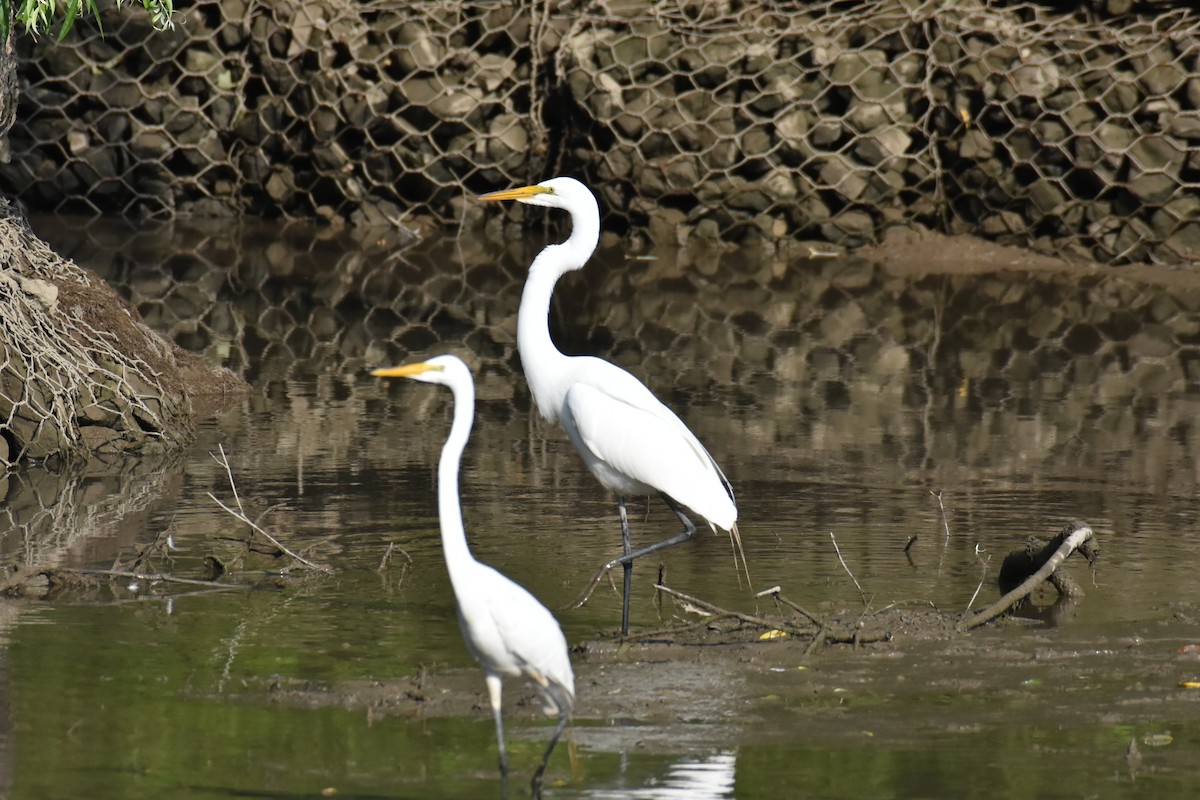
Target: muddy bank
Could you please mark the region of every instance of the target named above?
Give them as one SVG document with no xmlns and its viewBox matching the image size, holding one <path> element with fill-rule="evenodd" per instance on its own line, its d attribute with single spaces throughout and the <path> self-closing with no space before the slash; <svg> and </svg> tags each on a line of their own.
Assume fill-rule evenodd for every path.
<svg viewBox="0 0 1200 800">
<path fill-rule="evenodd" d="M 246 392 L 247 384 L 226 369 L 217 369 L 151 330 L 131 306 L 98 277 L 54 253 L 29 228 L 23 217 L 7 202 L 0 199 L 0 467 L 31 459 L 71 460 L 133 452 L 162 452 L 179 446 L 193 437 L 198 408 Z"/>
<path fill-rule="evenodd" d="M 977 731 L 990 725 L 1010 723 L 1013 707 L 1029 707 L 1029 724 L 1041 724 L 1045 717 L 1036 707 L 1052 701 L 1055 724 L 1074 726 L 1153 723 L 1169 708 L 1175 717 L 1200 711 L 1200 692 L 1180 686 L 1200 672 L 1200 662 L 1184 648 L 1191 642 L 1186 633 L 1200 622 L 1195 606 L 1180 610 L 1189 621 L 1177 617 L 1134 631 L 1082 637 L 1062 630 L 1040 630 L 1014 624 L 951 639 L 919 613 L 898 614 L 895 638 L 857 648 L 838 647 L 805 656 L 802 644 L 785 640 L 713 645 L 592 641 L 579 644 L 572 654 L 579 689 L 574 731 L 582 745 L 615 750 L 632 747 L 673 753 L 682 743 L 718 746 L 729 742 L 732 727 L 741 745 L 765 745 L 796 736 L 798 724 L 812 742 L 871 739 L 876 745 L 909 743 L 925 734 Z M 419 718 L 468 717 L 487 723 L 491 718 L 479 669 L 432 664 L 414 676 L 383 676 L 331 686 L 264 675 L 235 692 L 246 703 L 342 709 Z M 530 724 L 549 732 L 533 692 L 509 680 L 505 710 L 513 736 L 527 736 Z M 1111 755 L 1119 765 L 1125 742 Z"/>
</svg>

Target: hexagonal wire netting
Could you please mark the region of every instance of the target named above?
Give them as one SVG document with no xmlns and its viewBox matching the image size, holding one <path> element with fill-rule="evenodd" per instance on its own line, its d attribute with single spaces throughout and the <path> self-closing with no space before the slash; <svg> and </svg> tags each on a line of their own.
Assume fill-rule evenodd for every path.
<svg viewBox="0 0 1200 800">
<path fill-rule="evenodd" d="M 176 31 L 156 34 L 138 14 L 107 14 L 104 38 L 84 24 L 63 44 L 22 39 L 24 98 L 12 137 L 13 161 L 0 172 L 5 187 L 34 208 L 156 216 L 242 213 L 351 220 L 356 223 L 461 222 L 466 194 L 570 172 L 589 180 L 601 192 L 608 227 L 678 241 L 825 239 L 849 246 L 877 240 L 889 226 L 918 224 L 1105 262 L 1194 260 L 1200 248 L 1200 77 L 1195 77 L 1200 19 L 1184 9 L 1098 20 L 1029 3 L 783 2 L 609 0 L 605 2 L 308 2 L 304 4 L 201 0 L 184 9 Z"/>
<path fill-rule="evenodd" d="M 66 42 L 22 40 L 23 97 L 19 124 L 12 134 L 13 162 L 2 171 L 8 188 L 36 209 L 148 216 L 245 213 L 298 217 L 342 215 L 358 222 L 396 223 L 412 210 L 448 222 L 463 181 L 496 186 L 541 173 L 537 147 L 540 94 L 532 93 L 542 62 L 528 57 L 531 28 L 527 11 L 499 3 L 467 4 L 420 2 L 251 3 L 244 0 L 202 1 L 180 5 L 182 18 L 174 30 L 156 33 L 139 13 L 104 13 L 104 32 L 82 20 Z"/>
</svg>

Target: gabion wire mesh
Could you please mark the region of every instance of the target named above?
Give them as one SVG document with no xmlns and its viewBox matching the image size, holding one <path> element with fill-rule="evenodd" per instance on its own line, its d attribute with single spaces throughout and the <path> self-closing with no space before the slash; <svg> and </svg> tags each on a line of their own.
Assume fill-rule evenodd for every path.
<svg viewBox="0 0 1200 800">
<path fill-rule="evenodd" d="M 810 236 L 853 246 L 874 240 L 886 226 L 916 222 L 947 232 L 968 232 L 1055 252 L 1114 262 L 1194 260 L 1200 252 L 1200 149 L 1200 79 L 1194 77 L 1200 20 L 1183 10 L 1146 20 L 1128 18 L 1100 23 L 1026 4 L 996 7 L 983 3 L 669 3 L 624 5 L 625 12 L 589 18 L 568 37 L 558 54 L 571 95 L 584 108 L 575 154 L 596 177 L 609 207 L 636 228 L 673 228 L 678 238 L 745 238 L 739 229 L 770 239 Z"/>
<path fill-rule="evenodd" d="M 227 215 L 236 212 L 296 217 L 343 216 L 361 223 L 398 223 L 410 210 L 449 222 L 464 181 L 489 185 L 523 180 L 543 171 L 538 102 L 530 87 L 538 82 L 539 59 L 529 57 L 529 43 L 535 35 L 527 11 L 499 3 L 370 2 L 255 3 L 242 0 L 201 0 L 184 9 L 175 31 L 155 32 L 138 14 L 105 14 L 103 36 L 95 25 L 79 24 L 78 35 L 62 43 L 25 41 L 23 120 L 11 136 L 20 155 L 5 171 L 6 182 L 32 207 L 51 210 L 117 213 L 129 216 L 169 216 L 175 213 Z"/>
<path fill-rule="evenodd" d="M 35 208 L 157 216 L 244 213 L 375 223 L 420 219 L 456 224 L 467 218 L 466 194 L 568 172 L 599 188 L 609 230 L 640 233 L 658 241 L 827 240 L 850 246 L 877 241 L 890 226 L 916 224 L 1106 262 L 1193 262 L 1200 250 L 1200 98 L 1200 18 L 1184 9 L 1103 19 L 1022 2 L 711 2 L 688 0 L 581 2 L 311 2 L 303 4 L 197 0 L 175 32 L 154 34 L 138 15 L 107 15 L 104 38 L 93 29 L 59 45 L 24 42 L 22 114 L 13 135 L 14 161 L 2 170 L 4 186 Z"/>
</svg>

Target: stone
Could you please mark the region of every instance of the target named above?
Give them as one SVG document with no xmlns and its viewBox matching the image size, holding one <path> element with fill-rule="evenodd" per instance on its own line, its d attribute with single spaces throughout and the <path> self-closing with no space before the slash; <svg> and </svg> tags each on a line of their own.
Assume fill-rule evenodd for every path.
<svg viewBox="0 0 1200 800">
<path fill-rule="evenodd" d="M 1185 153 L 1170 138 L 1159 135 L 1149 135 L 1138 138 L 1128 149 L 1129 158 L 1135 168 L 1146 171 L 1165 170 L 1176 173 L 1185 160 Z"/>
<path fill-rule="evenodd" d="M 206 74 L 216 66 L 222 63 L 222 56 L 199 47 L 193 46 L 186 48 L 184 62 L 186 71 L 193 74 Z"/>
<path fill-rule="evenodd" d="M 513 114 L 501 114 L 494 117 L 489 126 L 488 134 L 490 138 L 488 148 L 488 155 L 495 160 L 500 160 L 513 153 L 524 153 L 529 145 L 529 132 L 525 126 L 523 117 Z"/>
<path fill-rule="evenodd" d="M 1028 189 L 1028 196 L 1033 204 L 1041 214 L 1046 215 L 1052 214 L 1059 210 L 1067 198 L 1062 189 L 1056 182 L 1043 178 L 1039 178 L 1032 183 Z"/>
<path fill-rule="evenodd" d="M 277 203 L 281 204 L 289 200 L 294 192 L 294 181 L 290 167 L 282 166 L 272 172 L 264 187 L 269 197 Z"/>
<path fill-rule="evenodd" d="M 1194 111 L 1175 114 L 1160 115 L 1159 127 L 1165 129 L 1168 133 L 1191 142 L 1200 142 L 1200 114 Z"/>
<path fill-rule="evenodd" d="M 970 160 L 979 160 L 990 159 L 995 153 L 995 143 L 990 136 L 978 128 L 972 128 L 963 135 L 959 143 L 959 157 Z"/>
<path fill-rule="evenodd" d="M 802 106 L 790 110 L 775 119 L 775 128 L 777 135 L 781 137 L 784 142 L 795 145 L 803 143 L 809 130 L 809 115 Z"/>
<path fill-rule="evenodd" d="M 1134 83 L 1126 78 L 1114 76 L 1114 80 L 1099 98 L 1099 102 L 1109 116 L 1119 116 L 1131 114 L 1137 107 L 1141 99 L 1138 91 Z"/>
<path fill-rule="evenodd" d="M 819 226 L 823 236 L 830 241 L 847 246 L 860 246 L 871 241 L 874 237 L 875 223 L 872 217 L 865 212 L 857 211 L 843 211 L 827 222 Z"/>
<path fill-rule="evenodd" d="M 826 159 L 820 170 L 820 178 L 823 183 L 839 192 L 842 196 L 851 201 L 857 200 L 867 186 L 866 180 L 859 169 L 849 163 L 845 157 L 839 154 L 835 154 Z"/>
<path fill-rule="evenodd" d="M 408 72 L 415 72 L 423 70 L 434 71 L 446 57 L 446 50 L 444 39 L 434 34 L 421 24 L 415 21 L 403 24 L 397 32 L 397 39 L 402 46 L 395 49 L 393 53 Z"/>
<path fill-rule="evenodd" d="M 1181 227 L 1167 238 L 1164 243 L 1169 252 L 1178 260 L 1193 263 L 1200 259 L 1200 223 L 1190 222 Z"/>
<path fill-rule="evenodd" d="M 97 425 L 84 425 L 79 428 L 79 435 L 83 446 L 87 451 L 95 453 L 100 452 L 111 452 L 116 450 L 115 442 L 121 439 L 121 433 L 109 427 Z"/>
<path fill-rule="evenodd" d="M 813 145 L 819 148 L 826 148 L 837 144 L 841 139 L 844 133 L 844 129 L 840 122 L 833 120 L 825 120 L 813 125 L 810 138 Z"/>
<path fill-rule="evenodd" d="M 905 153 L 912 142 L 912 138 L 900 128 L 892 127 L 883 129 L 859 139 L 854 148 L 854 154 L 867 163 L 877 167 L 888 161 Z"/>
<path fill-rule="evenodd" d="M 1171 175 L 1158 172 L 1149 172 L 1130 178 L 1127 182 L 1128 190 L 1144 203 L 1151 205 L 1157 205 L 1165 202 L 1177 193 L 1180 184 L 1177 179 Z"/>
</svg>

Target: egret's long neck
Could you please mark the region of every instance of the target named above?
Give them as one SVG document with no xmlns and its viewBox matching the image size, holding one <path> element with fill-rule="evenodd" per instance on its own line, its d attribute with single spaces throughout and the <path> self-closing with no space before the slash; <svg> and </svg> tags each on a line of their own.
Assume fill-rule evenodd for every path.
<svg viewBox="0 0 1200 800">
<path fill-rule="evenodd" d="M 594 205 L 585 211 L 572 213 L 572 233 L 564 243 L 547 246 L 536 258 L 530 268 L 523 292 L 518 317 L 518 347 L 523 367 L 534 401 L 543 417 L 551 421 L 557 420 L 569 383 L 567 362 L 569 358 L 559 351 L 550 337 L 548 318 L 552 293 L 557 280 L 566 272 L 582 268 L 599 243 L 599 211 Z"/>
<path fill-rule="evenodd" d="M 453 386 L 454 399 L 454 415 L 451 430 L 443 447 L 438 472 L 438 490 L 439 514 L 444 555 L 456 593 L 464 579 L 464 567 L 474 561 L 467 544 L 460 507 L 459 476 L 461 457 L 469 437 L 474 413 L 474 387 L 469 383 L 464 386 Z"/>
</svg>

